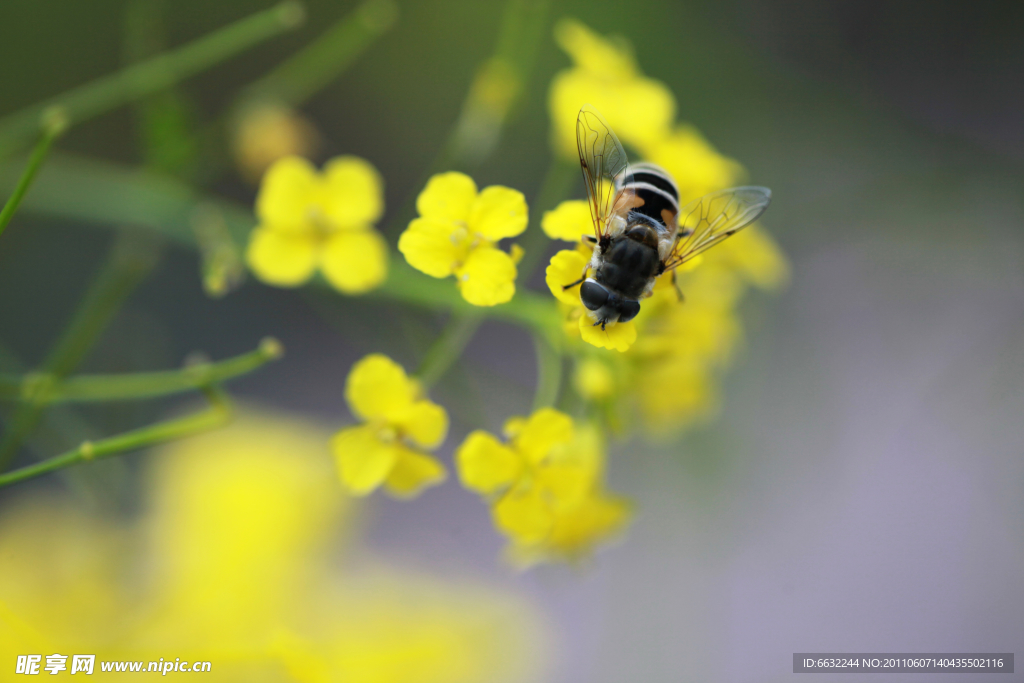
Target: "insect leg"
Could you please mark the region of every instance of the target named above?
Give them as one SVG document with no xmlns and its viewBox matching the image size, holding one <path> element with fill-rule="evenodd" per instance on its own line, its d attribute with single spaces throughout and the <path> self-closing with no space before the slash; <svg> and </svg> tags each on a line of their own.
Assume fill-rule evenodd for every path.
<svg viewBox="0 0 1024 683">
<path fill-rule="evenodd" d="M 585 280 L 585 277 L 582 277 L 576 281 L 573 282 L 563 286 L 563 290 L 568 290 L 568 289 L 580 284 Z"/>
<path fill-rule="evenodd" d="M 685 298 L 677 280 L 677 273 L 674 269 L 671 274 L 672 283 L 677 293 L 678 298 L 678 302 L 681 303 L 685 301 Z"/>
</svg>

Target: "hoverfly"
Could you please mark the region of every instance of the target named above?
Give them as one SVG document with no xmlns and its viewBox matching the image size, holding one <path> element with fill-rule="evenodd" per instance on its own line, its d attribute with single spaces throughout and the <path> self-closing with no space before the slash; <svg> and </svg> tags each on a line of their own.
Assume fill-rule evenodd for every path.
<svg viewBox="0 0 1024 683">
<path fill-rule="evenodd" d="M 563 287 L 569 289 L 580 284 L 580 298 L 594 324 L 602 327 L 631 320 L 640 312 L 640 301 L 652 294 L 657 277 L 676 268 L 750 224 L 766 210 L 771 198 L 771 190 L 763 187 L 739 187 L 712 192 L 679 209 L 677 185 L 670 175 L 658 166 L 646 163 L 629 166 L 625 151 L 610 127 L 592 106 L 586 104 L 580 111 L 577 121 L 577 143 L 595 234 L 584 238 L 593 245 L 593 254 L 580 279 Z"/>
</svg>

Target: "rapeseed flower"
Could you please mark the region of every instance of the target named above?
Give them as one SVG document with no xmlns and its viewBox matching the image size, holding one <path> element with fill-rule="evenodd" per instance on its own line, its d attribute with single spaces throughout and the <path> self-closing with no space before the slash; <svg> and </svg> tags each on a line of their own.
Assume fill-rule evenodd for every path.
<svg viewBox="0 0 1024 683">
<path fill-rule="evenodd" d="M 478 192 L 475 182 L 467 175 L 455 171 L 433 176 L 416 200 L 420 217 L 412 221 L 400 238 L 398 246 L 411 266 L 433 277 L 443 278 L 453 274 L 464 299 L 475 306 L 492 306 L 510 301 L 515 291 L 516 265 L 522 251 L 514 246 L 510 255 L 496 246 L 499 240 L 520 235 L 526 228 L 528 221 L 526 201 L 521 192 L 502 186 L 490 186 Z"/>
<path fill-rule="evenodd" d="M 354 536 L 357 502 L 344 496 L 335 482 L 325 448 L 326 434 L 316 425 L 271 414 L 246 414 L 227 429 L 176 443 L 149 459 L 149 506 L 138 523 L 122 524 L 55 494 L 7 499 L 0 523 L 0 657 L 11 664 L 23 653 L 96 653 L 98 660 L 154 661 L 168 657 L 213 662 L 209 681 L 412 683 L 542 680 L 544 625 L 523 599 L 480 586 L 464 577 L 440 579 L 370 556 Z M 89 680 L 122 680 L 120 673 L 102 673 L 98 661 Z"/>
<path fill-rule="evenodd" d="M 629 516 L 628 507 L 603 492 L 604 449 L 599 433 L 591 426 L 577 427 L 568 415 L 550 408 L 541 408 L 527 418 L 514 417 L 505 422 L 504 433 L 508 440 L 505 444 L 487 431 L 479 430 L 470 433 L 454 455 L 462 485 L 480 494 L 489 502 L 496 527 L 511 539 L 510 553 L 515 557 L 574 556 L 584 553 L 624 526 Z M 606 502 L 618 511 L 613 515 Z"/>
<path fill-rule="evenodd" d="M 668 134 L 675 115 L 675 99 L 665 83 L 645 77 L 636 65 L 633 55 L 627 44 L 598 35 L 576 20 L 564 19 L 555 26 L 555 40 L 573 61 L 573 67 L 558 73 L 551 83 L 549 99 L 554 149 L 568 160 L 577 160 L 576 121 L 579 110 L 585 104 L 590 103 L 599 110 L 624 143 L 637 147 L 652 143 Z"/>
<path fill-rule="evenodd" d="M 246 257 L 251 269 L 260 280 L 274 285 L 288 287 L 304 284 L 318 268 L 334 288 L 346 294 L 361 294 L 373 289 L 383 282 L 387 274 L 387 247 L 383 237 L 372 227 L 383 211 L 382 181 L 376 169 L 368 162 L 357 157 L 345 156 L 333 158 L 320 173 L 304 158 L 289 156 L 275 162 L 264 175 L 256 202 L 256 213 L 260 224 L 252 231 Z"/>
<path fill-rule="evenodd" d="M 345 396 L 351 410 L 364 424 L 342 429 L 330 440 L 341 479 L 347 490 L 356 495 L 367 495 L 383 484 L 391 494 L 400 497 L 413 497 L 426 487 L 441 483 L 447 477 L 444 465 L 422 451 L 435 449 L 444 441 L 448 427 L 448 417 L 444 408 L 424 398 L 420 384 L 407 376 L 403 368 L 382 354 L 371 354 L 354 365 L 347 379 Z"/>
</svg>

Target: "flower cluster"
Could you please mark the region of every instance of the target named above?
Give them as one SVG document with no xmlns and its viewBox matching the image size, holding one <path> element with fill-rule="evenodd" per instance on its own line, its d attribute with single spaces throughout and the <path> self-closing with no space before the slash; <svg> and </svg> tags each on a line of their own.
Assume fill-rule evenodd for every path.
<svg viewBox="0 0 1024 683">
<path fill-rule="evenodd" d="M 345 395 L 351 411 L 363 424 L 340 430 L 330 441 L 341 479 L 347 490 L 356 495 L 365 495 L 384 484 L 390 493 L 398 497 L 416 496 L 423 488 L 443 482 L 446 477 L 444 465 L 422 451 L 436 449 L 444 441 L 448 427 L 448 417 L 444 408 L 422 397 L 421 388 L 415 380 L 408 378 L 403 368 L 384 355 L 372 354 L 357 362 L 348 375 Z"/>
<path fill-rule="evenodd" d="M 382 180 L 370 162 L 351 156 L 338 157 L 328 162 L 321 174 L 304 158 L 289 156 L 276 161 L 264 175 L 256 202 L 256 213 L 260 224 L 252 231 L 246 257 L 251 270 L 262 281 L 281 287 L 297 286 L 306 283 L 318 268 L 334 288 L 346 294 L 359 294 L 374 289 L 387 277 L 387 247 L 383 238 L 371 225 L 380 218 L 383 208 Z"/>
<path fill-rule="evenodd" d="M 102 653 L 100 659 L 154 661 L 173 652 L 188 660 L 213 661 L 213 681 L 391 681 L 468 683 L 485 680 L 537 680 L 544 677 L 542 639 L 546 629 L 535 609 L 520 597 L 475 583 L 470 577 L 435 577 L 404 564 L 368 557 L 359 540 L 358 503 L 339 492 L 323 452 L 326 435 L 319 426 L 272 413 L 245 413 L 228 429 L 182 441 L 148 459 L 149 506 L 137 525 L 120 523 L 81 503 L 48 495 L 7 500 L 0 524 L 0 658 L 11 664 L 24 653 Z M 356 563 L 343 561 L 354 554 L 362 559 Z M 96 678 L 106 678 L 96 662 Z"/>
<path fill-rule="evenodd" d="M 742 174 L 742 168 L 738 163 L 719 154 L 692 125 L 675 122 L 676 105 L 674 95 L 663 82 L 643 76 L 627 43 L 598 35 L 576 20 L 564 19 L 556 26 L 555 39 L 573 62 L 573 66 L 557 74 L 550 87 L 549 101 L 554 150 L 570 161 L 577 160 L 576 117 L 582 105 L 589 103 L 598 109 L 625 145 L 639 152 L 641 157 L 661 166 L 673 176 L 679 188 L 681 204 L 734 183 Z"/>
<path fill-rule="evenodd" d="M 591 256 L 591 248 L 579 239 L 593 230 L 588 204 L 581 200 L 569 200 L 543 215 L 541 226 L 549 238 L 575 243 L 575 247 L 555 253 L 546 271 L 546 283 L 563 312 L 567 337 L 588 342 L 577 349 L 574 385 L 579 395 L 603 408 L 607 423 L 613 427 L 638 422 L 656 431 L 671 432 L 716 410 L 715 377 L 727 364 L 742 335 L 736 308 L 748 284 L 770 289 L 787 279 L 786 262 L 770 237 L 755 224 L 675 271 L 678 288 L 686 294 L 683 306 L 669 273 L 662 276 L 634 320 L 602 330 L 590 324 L 576 290 L 565 291 L 562 286 L 579 278 Z M 574 128 L 568 128 L 582 104 L 589 102 L 598 107 L 622 140 L 643 158 L 661 165 L 677 180 L 682 205 L 706 193 L 741 182 L 743 170 L 738 163 L 719 154 L 691 125 L 674 125 L 674 97 L 665 85 L 642 76 L 625 44 L 599 36 L 578 22 L 567 20 L 560 23 L 555 36 L 575 64 L 552 82 L 550 100 L 556 150 L 575 157 Z M 616 101 L 627 91 L 649 112 L 645 122 Z"/>
<path fill-rule="evenodd" d="M 497 247 L 498 240 L 518 236 L 526 229 L 528 221 L 526 201 L 521 192 L 502 186 L 490 186 L 479 192 L 472 178 L 462 173 L 449 172 L 433 176 L 417 199 L 417 207 L 420 217 L 412 221 L 399 240 L 399 249 L 414 268 L 438 279 L 455 275 L 458 288 L 466 301 L 477 306 L 492 306 L 510 301 L 515 292 L 516 264 L 522 252 L 514 246 L 510 255 Z"/>
<path fill-rule="evenodd" d="M 603 489 L 604 447 L 600 433 L 591 425 L 577 426 L 568 415 L 550 408 L 541 408 L 528 418 L 514 417 L 507 421 L 503 430 L 508 442 L 503 442 L 486 431 L 478 430 L 469 434 L 454 456 L 463 486 L 480 494 L 490 504 L 495 526 L 511 539 L 509 555 L 516 562 L 525 564 L 552 559 L 575 559 L 587 553 L 593 546 L 618 532 L 628 524 L 631 506 L 623 499 Z"/>
</svg>

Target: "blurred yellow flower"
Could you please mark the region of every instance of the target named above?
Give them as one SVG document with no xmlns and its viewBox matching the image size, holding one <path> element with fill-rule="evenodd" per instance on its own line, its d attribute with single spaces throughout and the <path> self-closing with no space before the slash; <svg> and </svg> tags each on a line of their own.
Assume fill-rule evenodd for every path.
<svg viewBox="0 0 1024 683">
<path fill-rule="evenodd" d="M 166 657 L 212 662 L 209 681 L 405 683 L 472 683 L 478 681 L 529 681 L 543 678 L 544 626 L 533 610 L 520 599 L 478 586 L 466 577 L 435 578 L 392 567 L 361 552 L 357 563 L 339 562 L 338 549 L 345 557 L 356 553 L 351 535 L 354 502 L 343 497 L 334 481 L 324 446 L 325 436 L 317 426 L 262 413 L 242 417 L 234 427 L 175 444 L 153 459 L 149 500 L 153 505 L 138 524 L 119 523 L 54 495 L 7 500 L 0 523 L 0 658 L 12 666 L 17 654 L 96 653 L 93 679 L 122 680 L 123 673 L 101 672 L 101 660 L 156 661 Z"/>
<path fill-rule="evenodd" d="M 413 497 L 426 487 L 442 483 L 446 477 L 444 465 L 421 450 L 434 450 L 444 441 L 448 427 L 448 417 L 444 408 L 422 397 L 422 389 L 415 380 L 408 378 L 403 368 L 384 355 L 371 353 L 354 365 L 347 379 L 346 398 L 352 413 L 365 424 L 342 429 L 335 434 L 331 443 L 341 479 L 347 490 L 356 495 L 367 495 L 383 484 L 391 494 L 400 497 Z"/>
<path fill-rule="evenodd" d="M 591 427 L 577 428 L 569 416 L 551 408 L 541 408 L 528 418 L 512 417 L 506 423 L 504 432 L 509 441 L 505 444 L 486 431 L 477 430 L 469 434 L 455 454 L 456 465 L 463 485 L 485 497 L 491 504 L 495 526 L 513 540 L 513 548 L 530 548 L 533 555 L 576 555 L 590 549 L 624 524 L 628 511 L 623 509 L 617 524 L 603 524 L 587 518 L 588 513 L 603 513 L 604 509 L 592 503 L 606 495 L 600 490 L 603 471 L 603 445 L 597 430 Z M 580 530 L 589 524 L 594 533 L 586 534 Z"/>
<path fill-rule="evenodd" d="M 268 102 L 244 104 L 235 114 L 231 131 L 232 135 L 231 143 L 236 165 L 244 178 L 253 182 L 258 181 L 272 164 L 282 158 L 290 156 L 309 157 L 316 151 L 319 143 L 319 135 L 311 123 L 294 109 L 283 104 Z"/>
<path fill-rule="evenodd" d="M 611 396 L 615 386 L 614 374 L 609 364 L 594 357 L 585 357 L 576 363 L 573 376 L 573 385 L 579 395 L 587 400 L 600 400 Z"/>
<path fill-rule="evenodd" d="M 557 74 L 551 84 L 549 99 L 555 151 L 570 160 L 577 160 L 576 119 L 581 106 L 589 103 L 599 110 L 624 143 L 639 147 L 665 136 L 670 129 L 675 115 L 675 100 L 669 89 L 659 81 L 645 77 L 637 68 L 632 54 L 625 43 L 613 41 L 597 34 L 576 20 L 564 19 L 555 26 L 555 40 L 573 61 L 574 66 Z"/>
<path fill-rule="evenodd" d="M 735 185 L 741 182 L 746 174 L 743 168 L 737 161 L 721 155 L 692 125 L 680 124 L 673 130 L 662 136 L 655 137 L 637 145 L 643 159 L 660 166 L 672 176 L 677 183 L 681 207 L 710 192 Z"/>
<path fill-rule="evenodd" d="M 249 266 L 258 278 L 270 284 L 287 287 L 300 285 L 307 281 L 318 268 L 333 287 L 346 294 L 360 294 L 373 289 L 383 282 L 387 274 L 387 247 L 383 238 L 372 226 L 383 211 L 382 181 L 375 168 L 365 160 L 350 156 L 337 157 L 329 161 L 321 174 L 304 158 L 290 156 L 275 162 L 264 176 L 256 202 L 256 213 L 260 224 L 252 231 L 246 256 Z"/>
<path fill-rule="evenodd" d="M 521 251 L 514 249 L 511 255 L 496 247 L 498 240 L 522 234 L 528 222 L 526 201 L 521 192 L 502 186 L 490 186 L 478 192 L 475 182 L 467 175 L 455 171 L 433 176 L 416 200 L 420 217 L 412 221 L 399 240 L 399 249 L 413 267 L 435 278 L 442 278 L 453 274 L 464 299 L 475 306 L 492 306 L 509 301 L 515 293 L 516 260 Z"/>
</svg>

